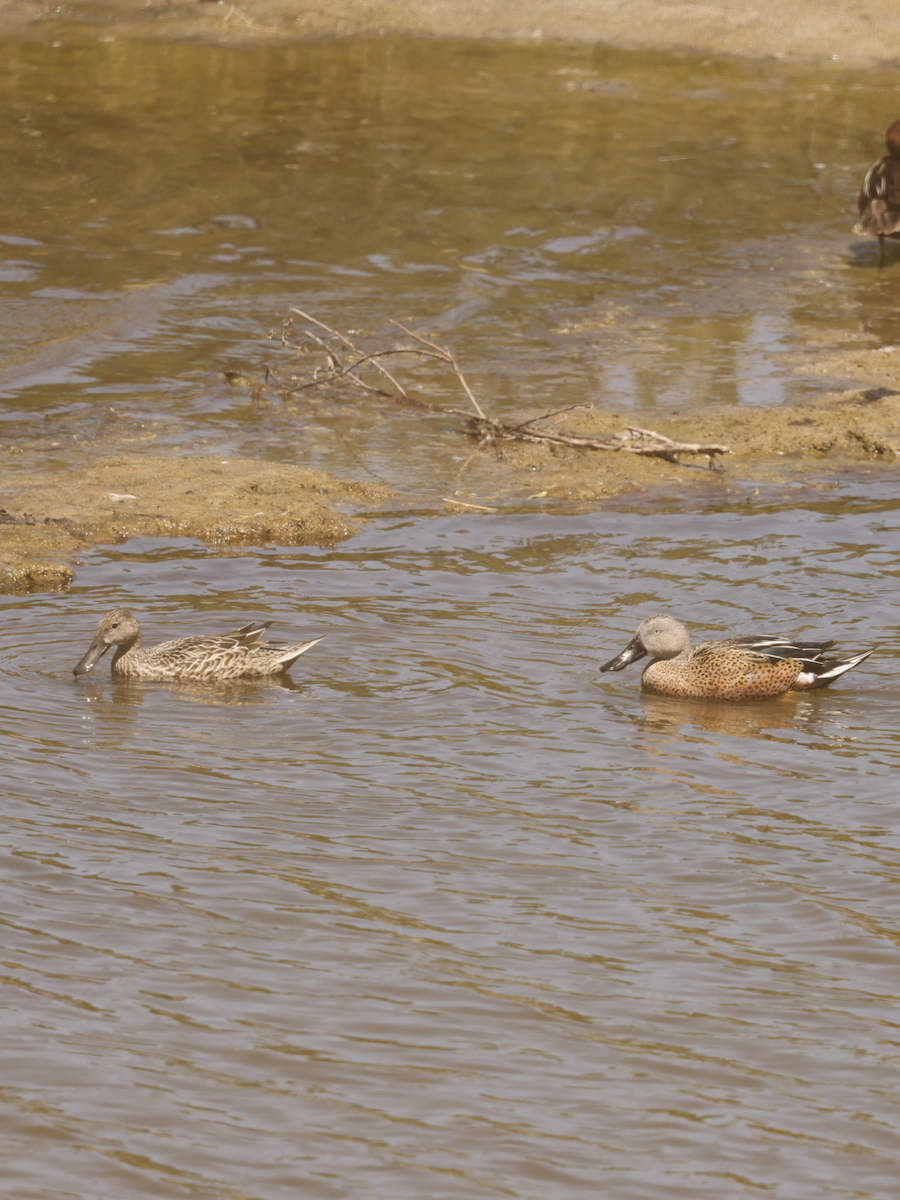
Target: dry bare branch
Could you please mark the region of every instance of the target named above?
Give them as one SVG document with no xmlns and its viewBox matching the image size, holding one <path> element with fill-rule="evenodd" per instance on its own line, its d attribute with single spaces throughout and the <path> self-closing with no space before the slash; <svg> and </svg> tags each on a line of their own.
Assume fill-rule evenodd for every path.
<svg viewBox="0 0 900 1200">
<path fill-rule="evenodd" d="M 496 512 L 496 508 L 489 507 L 482 505 L 464 502 L 448 497 L 442 497 L 443 502 L 450 504 L 486 512 Z"/>
<path fill-rule="evenodd" d="M 339 339 L 354 352 L 363 356 L 362 360 L 347 370 L 352 371 L 364 361 L 368 361 L 393 352 L 382 352 L 378 355 L 363 355 L 363 352 L 358 350 L 346 336 L 332 329 L 320 321 L 301 310 L 292 308 L 290 311 L 317 325 Z M 397 390 L 401 397 L 406 398 L 406 392 L 394 377 L 380 363 L 373 361 L 373 365 L 384 375 Z"/>
<path fill-rule="evenodd" d="M 485 415 L 478 402 L 471 391 L 455 359 L 449 349 L 440 346 L 414 333 L 395 320 L 391 319 L 390 323 L 420 342 L 432 348 L 439 356 L 449 363 L 466 393 L 478 417 L 485 420 Z"/>
<path fill-rule="evenodd" d="M 628 427 L 626 432 L 609 437 L 552 433 L 534 428 L 533 423 L 552 415 L 548 413 L 532 418 L 527 422 L 515 425 L 501 420 L 486 418 L 484 420 L 469 418 L 470 433 L 483 439 L 486 434 L 502 440 L 519 440 L 548 443 L 585 449 L 615 451 L 660 457 L 676 463 L 678 454 L 704 455 L 712 459 L 717 455 L 732 453 L 730 447 L 720 444 L 678 442 L 654 431 Z M 445 408 L 442 411 L 466 417 L 464 410 Z"/>
<path fill-rule="evenodd" d="M 730 447 L 719 443 L 679 442 L 655 431 L 627 425 L 624 432 L 608 437 L 557 433 L 535 427 L 539 423 L 589 405 L 578 404 L 536 415 L 518 423 L 488 417 L 471 390 L 455 358 L 449 349 L 419 335 L 392 318 L 390 323 L 425 348 L 403 346 L 366 352 L 358 348 L 347 336 L 300 309 L 293 308 L 288 311 L 318 327 L 357 356 L 354 362 L 344 363 L 332 344 L 314 332 L 305 329 L 303 336 L 316 345 L 326 358 L 327 367 L 316 366 L 309 381 L 282 387 L 282 394 L 289 395 L 305 390 L 345 381 L 368 392 L 411 407 L 466 418 L 467 432 L 483 445 L 502 440 L 516 440 L 545 443 L 583 449 L 619 452 L 660 457 L 677 464 L 679 455 L 701 455 L 713 460 L 717 456 L 731 453 Z M 451 368 L 476 414 L 456 407 L 439 405 L 407 393 L 380 360 L 403 355 L 440 361 Z M 396 390 L 390 393 L 365 382 L 358 374 L 359 370 L 369 364 L 385 377 Z M 286 330 L 294 323 L 289 316 L 283 324 L 282 345 L 293 349 Z"/>
</svg>

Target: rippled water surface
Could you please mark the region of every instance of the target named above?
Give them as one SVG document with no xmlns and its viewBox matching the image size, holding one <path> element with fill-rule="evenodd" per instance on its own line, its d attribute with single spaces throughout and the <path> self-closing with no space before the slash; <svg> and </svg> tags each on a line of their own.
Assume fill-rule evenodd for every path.
<svg viewBox="0 0 900 1200">
<path fill-rule="evenodd" d="M 71 594 L 5 601 L 2 700 L 6 775 L 3 1107 L 9 1196 L 357 1196 L 890 1196 L 898 1169 L 897 1049 L 898 711 L 895 666 L 897 501 L 870 479 L 865 497 L 845 495 L 843 510 L 386 521 L 333 552 L 258 552 L 227 559 L 158 542 L 92 555 Z M 637 671 L 598 678 L 597 665 L 626 642 L 637 615 L 672 604 L 704 632 L 764 627 L 834 633 L 848 647 L 887 646 L 830 692 L 759 704 L 715 706 L 640 696 Z M 292 686 L 196 687 L 71 678 L 99 611 L 125 601 L 144 616 L 148 634 L 227 628 L 250 612 L 277 617 L 286 635 L 328 634 L 297 666 Z"/>
<path fill-rule="evenodd" d="M 898 511 L 895 465 L 887 462 L 837 477 L 705 489 L 703 499 L 611 506 L 599 512 L 488 512 L 435 519 L 388 509 L 336 549 L 255 548 L 223 556 L 183 540 L 136 541 L 86 554 L 70 593 L 0 598 L 0 743 L 5 775 L 0 1082 L 2 1193 L 10 1199 L 526 1198 L 888 1200 L 900 1174 L 898 1055 Z M 221 370 L 278 368 L 284 351 L 264 336 L 293 304 L 376 335 L 394 315 L 449 339 L 494 409 L 591 399 L 645 410 L 661 402 L 779 403 L 813 386 L 790 366 L 797 347 L 890 343 L 898 336 L 898 273 L 847 234 L 855 187 L 899 101 L 893 75 L 567 49 L 386 42 L 244 49 L 74 41 L 3 48 L 0 311 L 4 449 L 35 445 L 51 464 L 114 420 L 180 452 L 233 444 L 242 452 L 385 478 L 424 495 L 449 446 L 404 416 L 351 427 L 347 414 L 259 405 Z M 728 632 L 808 633 L 879 651 L 829 691 L 764 703 L 711 705 L 641 695 L 638 669 L 597 675 L 642 618 L 665 607 L 702 637 Z M 78 681 L 71 674 L 105 609 L 132 608 L 149 642 L 271 617 L 279 640 L 327 635 L 281 683 L 214 687 L 112 682 L 105 664 Z M 426 375 L 423 390 L 444 399 L 449 382 Z"/>
</svg>

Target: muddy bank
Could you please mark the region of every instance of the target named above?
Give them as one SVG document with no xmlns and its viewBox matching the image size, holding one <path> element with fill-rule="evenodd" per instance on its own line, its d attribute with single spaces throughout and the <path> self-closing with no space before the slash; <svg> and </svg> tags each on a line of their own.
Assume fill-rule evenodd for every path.
<svg viewBox="0 0 900 1200">
<path fill-rule="evenodd" d="M 712 483 L 741 486 L 749 477 L 824 478 L 875 460 L 893 464 L 900 456 L 900 348 L 836 352 L 823 357 L 796 356 L 798 372 L 823 375 L 823 390 L 796 404 L 771 407 L 721 405 L 648 411 L 576 408 L 548 421 L 537 421 L 537 427 L 553 435 L 614 438 L 635 427 L 650 429 L 678 443 L 726 444 L 730 453 L 720 455 L 680 454 L 675 461 L 623 451 L 590 450 L 553 443 L 499 439 L 492 445 L 473 446 L 473 459 L 481 464 L 468 467 L 470 485 L 453 489 L 444 500 L 475 506 L 516 505 L 535 500 L 543 504 L 588 505 L 662 488 L 689 495 L 697 489 L 707 493 Z M 535 413 L 505 414 L 510 425 L 535 417 Z M 835 387 L 836 378 L 856 386 Z M 456 417 L 461 435 L 467 422 Z M 484 464 L 490 459 L 493 470 L 485 473 Z"/>
<path fill-rule="evenodd" d="M 675 440 L 726 443 L 732 452 L 717 459 L 717 470 L 706 470 L 704 457 L 688 456 L 677 462 L 623 452 L 593 451 L 552 444 L 503 440 L 480 448 L 470 441 L 472 463 L 453 488 L 441 488 L 441 494 L 398 496 L 380 484 L 343 482 L 326 473 L 295 466 L 237 458 L 177 458 L 131 451 L 77 467 L 59 464 L 57 470 L 22 470 L 0 496 L 0 591 L 17 592 L 64 589 L 74 578 L 73 559 L 85 548 L 138 536 L 194 537 L 213 546 L 329 544 L 351 535 L 361 519 L 344 512 L 390 500 L 436 516 L 455 508 L 516 511 L 553 505 L 560 512 L 665 488 L 685 498 L 707 495 L 711 486 L 742 489 L 748 479 L 764 476 L 820 479 L 872 461 L 894 462 L 900 451 L 900 355 L 879 354 L 882 381 L 849 391 L 825 393 L 808 403 L 774 409 L 722 407 L 651 415 L 579 409 L 545 424 L 554 433 L 609 437 L 634 424 L 646 425 Z M 875 355 L 870 353 L 854 356 L 861 370 Z M 465 449 L 464 421 L 458 419 L 460 449 Z"/>
<path fill-rule="evenodd" d="M 857 63 L 895 61 L 900 55 L 900 10 L 893 0 L 864 0 L 850 8 L 839 0 L 763 0 L 751 5 L 736 5 L 725 0 L 628 0 L 516 0 L 487 0 L 477 3 L 467 0 L 342 0 L 327 5 L 318 0 L 242 0 L 237 6 L 228 0 L 94 0 L 52 6 L 32 0 L 0 0 L 0 26 L 8 31 L 64 35 L 77 22 L 103 36 L 154 36 L 243 42 L 336 36 L 409 35 L 487 39 L 583 42 L 628 49 L 682 50 L 755 57 L 773 56 L 798 59 L 833 58 Z"/>
<path fill-rule="evenodd" d="M 695 489 L 708 490 L 710 484 L 739 484 L 761 473 L 796 479 L 814 475 L 818 478 L 854 468 L 874 459 L 893 462 L 900 454 L 900 380 L 897 387 L 884 384 L 838 393 L 826 393 L 809 403 L 775 409 L 722 406 L 687 412 L 656 412 L 652 416 L 620 412 L 569 413 L 551 425 L 554 432 L 598 436 L 615 435 L 631 424 L 652 425 L 653 430 L 678 441 L 727 443 L 732 453 L 716 458 L 713 470 L 696 470 L 706 462 L 703 457 L 683 455 L 679 463 L 622 452 L 591 452 L 558 445 L 503 441 L 498 447 L 505 467 L 533 500 L 589 503 L 663 487 L 689 493 Z M 457 499 L 472 499 L 460 492 Z"/>
<path fill-rule="evenodd" d="M 275 543 L 288 546 L 327 545 L 348 537 L 361 522 L 339 508 L 355 509 L 387 499 L 392 493 L 379 485 L 341 481 L 321 471 L 244 459 L 177 458 L 128 452 L 75 469 L 22 473 L 0 496 L 0 591 L 10 593 L 63 589 L 73 581 L 73 557 L 89 546 L 121 542 L 135 536 L 191 537 L 215 546 Z"/>
</svg>

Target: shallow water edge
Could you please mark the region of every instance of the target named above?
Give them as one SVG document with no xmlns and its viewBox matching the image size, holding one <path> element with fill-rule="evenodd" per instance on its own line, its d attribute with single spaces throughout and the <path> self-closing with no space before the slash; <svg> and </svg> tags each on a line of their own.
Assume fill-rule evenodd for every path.
<svg viewBox="0 0 900 1200">
<path fill-rule="evenodd" d="M 564 515 L 629 497 L 632 503 L 659 504 L 662 493 L 668 506 L 744 503 L 748 487 L 766 481 L 826 489 L 875 460 L 890 469 L 900 453 L 900 388 L 883 386 L 818 397 L 804 405 L 765 409 L 715 409 L 654 415 L 654 431 L 681 444 L 720 446 L 722 454 L 644 455 L 635 451 L 645 440 L 624 415 L 580 410 L 539 425 L 552 436 L 608 438 L 625 424 L 626 449 L 606 451 L 541 441 L 478 440 L 480 427 L 474 422 L 466 450 L 465 422 L 457 421 L 458 448 L 477 463 L 462 488 L 451 436 L 443 467 L 431 486 L 398 492 L 371 478 L 353 481 L 290 464 L 219 456 L 201 457 L 153 454 L 153 422 L 141 422 L 142 453 L 134 450 L 127 423 L 116 422 L 112 432 L 55 451 L 53 467 L 45 467 L 46 442 L 39 439 L 26 446 L 9 443 L 0 517 L 0 593 L 58 591 L 72 585 L 74 557 L 87 548 L 146 536 L 199 539 L 212 547 L 329 545 L 353 534 L 366 508 L 390 506 L 437 518 L 458 509 L 514 513 L 542 510 Z M 868 355 L 878 360 L 872 371 L 900 382 L 897 356 Z M 352 437 L 352 423 L 339 415 L 334 428 Z"/>
</svg>

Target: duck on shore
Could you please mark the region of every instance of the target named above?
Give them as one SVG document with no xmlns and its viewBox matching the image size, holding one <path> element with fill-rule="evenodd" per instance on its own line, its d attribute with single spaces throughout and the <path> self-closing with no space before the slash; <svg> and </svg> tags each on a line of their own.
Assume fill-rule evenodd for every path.
<svg viewBox="0 0 900 1200">
<path fill-rule="evenodd" d="M 253 622 L 229 633 L 169 640 L 149 649 L 142 649 L 142 634 L 137 621 L 128 610 L 116 609 L 102 617 L 90 648 L 72 671 L 77 676 L 90 672 L 111 645 L 118 646 L 110 667 L 114 677 L 150 680 L 194 680 L 212 682 L 242 678 L 260 678 L 275 675 L 290 668 L 299 656 L 319 642 L 321 638 L 292 646 L 268 645 L 260 636 L 272 622 Z"/>
<path fill-rule="evenodd" d="M 884 245 L 885 238 L 900 239 L 900 120 L 896 120 L 887 130 L 885 140 L 888 154 L 872 164 L 865 177 L 858 196 L 858 208 L 860 216 L 852 231 L 857 234 L 877 236 L 879 243 L 879 268 L 883 265 L 885 256 Z"/>
</svg>

